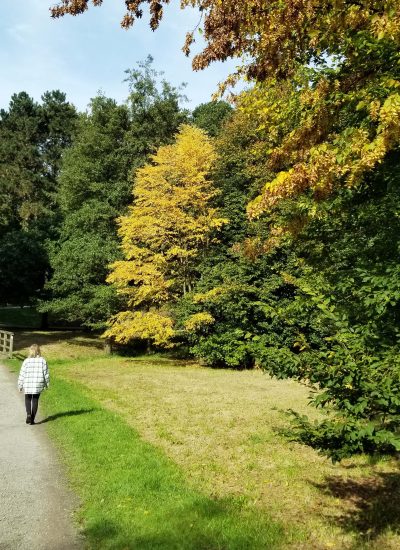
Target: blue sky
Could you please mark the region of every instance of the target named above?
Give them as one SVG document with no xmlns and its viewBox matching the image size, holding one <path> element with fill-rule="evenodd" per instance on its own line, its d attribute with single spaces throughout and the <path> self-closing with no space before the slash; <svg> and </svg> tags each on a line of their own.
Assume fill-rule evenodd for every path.
<svg viewBox="0 0 400 550">
<path fill-rule="evenodd" d="M 127 84 L 123 82 L 125 69 L 134 67 L 139 60 L 144 60 L 150 53 L 154 58 L 154 69 L 165 71 L 165 78 L 175 86 L 187 81 L 186 94 L 190 101 L 188 106 L 192 108 L 200 103 L 208 101 L 220 82 L 234 69 L 236 62 L 218 63 L 201 72 L 192 72 L 190 59 L 186 58 L 181 50 L 187 30 L 194 28 L 198 21 L 198 12 L 179 9 L 179 0 L 172 0 L 172 5 L 165 7 L 165 17 L 158 31 L 152 33 L 145 19 L 136 23 L 133 28 L 127 31 L 121 29 L 119 24 L 124 12 L 124 0 L 105 0 L 101 8 L 91 7 L 88 12 L 78 17 L 66 17 L 56 20 L 51 20 L 48 9 L 53 0 L 2 0 L 0 4 L 0 65 L 1 69 L 0 108 L 6 108 L 13 93 L 26 91 L 38 101 L 45 90 L 59 89 L 66 92 L 68 100 L 75 104 L 78 109 L 84 110 L 90 100 L 99 90 L 121 102 L 127 97 Z"/>
</svg>

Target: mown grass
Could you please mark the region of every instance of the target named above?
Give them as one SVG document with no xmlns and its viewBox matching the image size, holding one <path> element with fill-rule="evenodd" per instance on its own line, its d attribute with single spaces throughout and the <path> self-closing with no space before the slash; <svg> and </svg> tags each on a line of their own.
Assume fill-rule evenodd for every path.
<svg viewBox="0 0 400 550">
<path fill-rule="evenodd" d="M 45 423 L 50 434 L 54 438 L 66 461 L 74 487 L 82 502 L 79 518 L 89 548 L 116 549 L 228 549 L 237 550 L 269 548 L 279 548 L 284 537 L 283 528 L 260 511 L 251 510 L 241 498 L 211 498 L 196 490 L 187 483 L 180 468 L 161 451 L 143 440 L 120 416 L 104 409 L 95 401 L 87 396 L 80 385 L 63 380 L 56 375 L 52 379 L 52 390 L 47 392 L 44 399 Z"/>
<path fill-rule="evenodd" d="M 38 333 L 17 335 L 17 348 L 22 357 L 25 347 L 34 340 L 41 340 L 56 383 L 43 399 L 53 421 L 45 424 L 61 446 L 83 504 L 80 516 L 91 544 L 104 548 L 156 548 L 275 548 L 279 547 L 313 549 L 398 548 L 400 544 L 400 478 L 396 461 L 379 460 L 374 465 L 364 456 L 335 466 L 311 449 L 288 441 L 280 434 L 288 421 L 284 413 L 287 408 L 314 414 L 307 406 L 307 390 L 294 382 L 272 380 L 258 371 L 237 372 L 202 368 L 193 363 L 178 362 L 155 357 L 134 358 L 104 357 L 100 343 L 84 335 L 63 336 Z M 159 475 L 154 489 L 152 480 L 143 484 L 125 476 L 124 471 L 134 471 L 145 481 L 148 469 L 147 464 L 153 464 Z M 100 497 L 92 477 L 110 476 L 112 491 Z M 164 476 L 172 481 L 179 503 L 168 496 L 171 486 Z M 98 456 L 110 455 L 109 461 L 96 462 Z M 110 509 L 117 508 L 117 514 L 109 517 Z M 144 462 L 139 462 L 137 452 L 145 457 Z M 192 527 L 193 517 L 197 518 L 197 527 Z M 93 467 L 88 464 L 93 453 Z"/>
</svg>

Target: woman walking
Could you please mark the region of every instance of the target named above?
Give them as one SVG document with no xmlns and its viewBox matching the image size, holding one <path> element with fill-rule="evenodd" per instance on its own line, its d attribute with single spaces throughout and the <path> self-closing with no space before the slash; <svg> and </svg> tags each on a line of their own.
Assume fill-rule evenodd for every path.
<svg viewBox="0 0 400 550">
<path fill-rule="evenodd" d="M 25 390 L 25 405 L 27 414 L 26 423 L 31 425 L 35 424 L 34 420 L 38 409 L 38 403 L 40 394 L 44 389 L 49 387 L 49 373 L 47 363 L 40 353 L 40 348 L 36 343 L 30 346 L 28 358 L 23 361 L 18 380 L 18 388 L 20 392 Z"/>
</svg>

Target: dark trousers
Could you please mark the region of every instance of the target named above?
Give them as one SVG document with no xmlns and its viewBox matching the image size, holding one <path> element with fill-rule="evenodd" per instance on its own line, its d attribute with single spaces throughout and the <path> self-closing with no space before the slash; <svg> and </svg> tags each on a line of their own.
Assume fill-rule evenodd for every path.
<svg viewBox="0 0 400 550">
<path fill-rule="evenodd" d="M 33 421 L 35 417 L 38 409 L 38 403 L 40 395 L 41 394 L 25 394 L 25 401 L 26 413 L 32 417 Z"/>
</svg>

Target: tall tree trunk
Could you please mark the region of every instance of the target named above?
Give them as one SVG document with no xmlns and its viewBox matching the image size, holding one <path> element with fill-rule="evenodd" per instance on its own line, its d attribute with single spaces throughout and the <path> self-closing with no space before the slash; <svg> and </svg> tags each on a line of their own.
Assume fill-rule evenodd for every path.
<svg viewBox="0 0 400 550">
<path fill-rule="evenodd" d="M 48 312 L 45 312 L 41 314 L 40 330 L 48 330 L 49 326 L 48 319 Z"/>
</svg>

